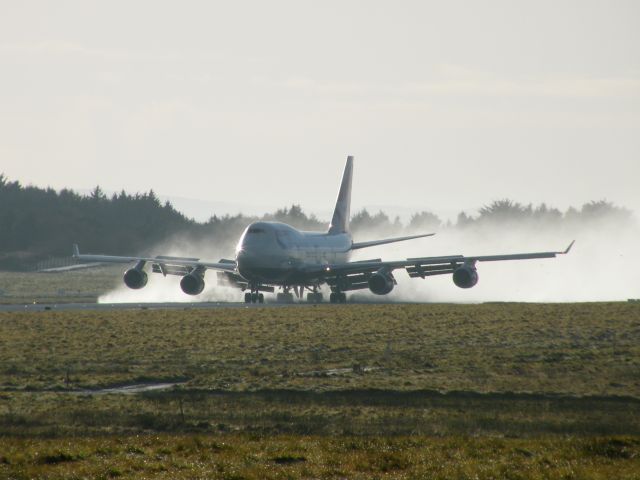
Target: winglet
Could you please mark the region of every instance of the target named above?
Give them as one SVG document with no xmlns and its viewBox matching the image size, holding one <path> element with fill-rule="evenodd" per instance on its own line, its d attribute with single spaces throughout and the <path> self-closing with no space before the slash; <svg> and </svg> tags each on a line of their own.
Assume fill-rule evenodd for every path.
<svg viewBox="0 0 640 480">
<path fill-rule="evenodd" d="M 78 258 L 80 255 L 79 247 L 78 244 L 73 244 L 73 253 L 72 257 L 74 258 Z"/>
<path fill-rule="evenodd" d="M 568 254 L 575 242 L 575 240 L 573 240 L 566 249 L 566 250 L 560 253 L 564 254 Z"/>
</svg>

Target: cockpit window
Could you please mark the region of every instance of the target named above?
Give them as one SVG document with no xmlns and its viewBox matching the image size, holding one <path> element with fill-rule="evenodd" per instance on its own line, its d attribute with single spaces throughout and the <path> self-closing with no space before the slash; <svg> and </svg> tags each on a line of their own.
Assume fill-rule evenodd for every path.
<svg viewBox="0 0 640 480">
<path fill-rule="evenodd" d="M 249 227 L 248 233 L 254 234 L 255 233 L 265 233 L 265 230 L 261 228 L 255 227 L 251 227 L 250 229 Z"/>
</svg>

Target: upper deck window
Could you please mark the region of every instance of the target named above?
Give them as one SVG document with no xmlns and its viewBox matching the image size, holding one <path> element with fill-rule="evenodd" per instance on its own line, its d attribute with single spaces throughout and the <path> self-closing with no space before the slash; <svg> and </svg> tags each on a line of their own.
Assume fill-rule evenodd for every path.
<svg viewBox="0 0 640 480">
<path fill-rule="evenodd" d="M 248 233 L 265 233 L 265 230 L 261 228 L 255 227 L 251 227 L 250 229 L 249 227 Z"/>
</svg>

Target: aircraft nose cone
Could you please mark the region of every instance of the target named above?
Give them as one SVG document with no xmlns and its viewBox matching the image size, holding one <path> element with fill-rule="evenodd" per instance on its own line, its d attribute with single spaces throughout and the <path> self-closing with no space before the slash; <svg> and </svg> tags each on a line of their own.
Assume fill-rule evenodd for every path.
<svg viewBox="0 0 640 480">
<path fill-rule="evenodd" d="M 253 259 L 255 259 L 255 255 L 248 251 L 243 249 L 237 252 L 236 257 L 237 267 L 240 272 L 248 270 L 248 267 L 253 263 Z"/>
<path fill-rule="evenodd" d="M 239 266 L 242 263 L 244 263 L 248 256 L 247 252 L 243 250 L 241 250 L 236 253 L 236 261 Z"/>
<path fill-rule="evenodd" d="M 238 272 L 241 276 L 250 281 L 255 281 L 259 279 L 259 273 L 261 269 L 261 259 L 255 255 L 246 252 L 242 252 L 237 255 L 236 259 Z"/>
</svg>

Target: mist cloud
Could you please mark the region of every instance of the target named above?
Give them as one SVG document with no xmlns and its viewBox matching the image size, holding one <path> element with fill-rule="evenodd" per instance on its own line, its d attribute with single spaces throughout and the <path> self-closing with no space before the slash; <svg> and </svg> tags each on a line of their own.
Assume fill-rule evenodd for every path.
<svg viewBox="0 0 640 480">
<path fill-rule="evenodd" d="M 640 270 L 636 256 L 640 235 L 640 227 L 630 212 L 603 202 L 590 202 L 580 210 L 570 209 L 564 214 L 547 207 L 532 208 L 510 203 L 513 210 L 526 218 L 504 214 L 505 201 L 498 201 L 482 209 L 476 217 L 461 215 L 456 224 L 443 223 L 434 215 L 421 213 L 407 226 L 390 220 L 382 213 L 371 215 L 358 212 L 354 240 L 359 241 L 383 238 L 391 235 L 436 232 L 435 237 L 369 248 L 354 252 L 353 260 L 375 259 L 394 260 L 415 257 L 463 254 L 467 256 L 564 250 L 572 240 L 577 240 L 570 253 L 553 259 L 543 259 L 477 263 L 480 282 L 472 289 L 460 289 L 453 284 L 451 275 L 432 276 L 425 279 L 410 279 L 406 271 L 399 269 L 393 273 L 399 285 L 388 295 L 380 297 L 364 290 L 347 293 L 360 301 L 431 302 L 466 302 L 509 301 L 538 302 L 609 301 L 640 297 Z M 205 292 L 195 297 L 184 294 L 179 287 L 180 277 L 151 275 L 147 286 L 141 290 L 130 290 L 122 284 L 100 298 L 99 302 L 143 302 L 242 301 L 242 293 L 236 289 L 218 285 L 215 271 L 207 271 Z M 205 236 L 180 235 L 156 246 L 153 251 L 168 255 L 193 256 L 212 261 L 233 257 L 235 238 L 216 243 Z M 321 223 L 314 218 L 305 216 L 298 208 L 292 208 L 293 217 L 277 217 L 301 225 Z M 325 285 L 325 298 L 330 292 Z"/>
</svg>

